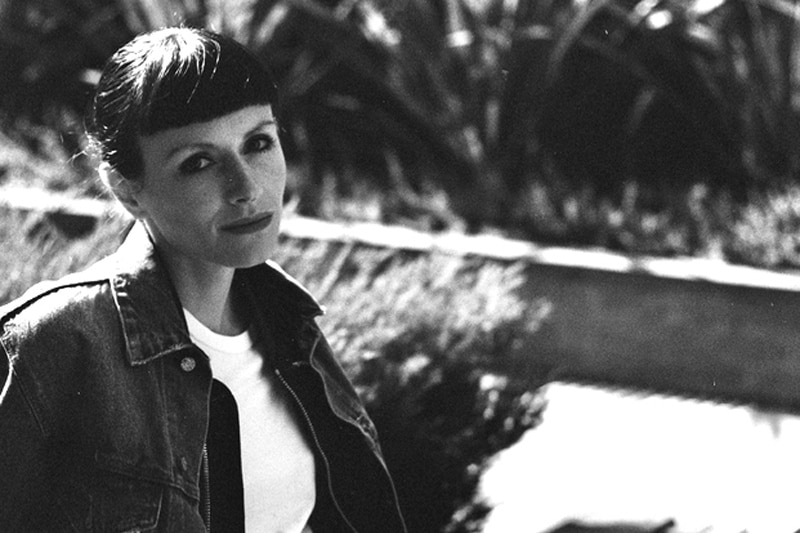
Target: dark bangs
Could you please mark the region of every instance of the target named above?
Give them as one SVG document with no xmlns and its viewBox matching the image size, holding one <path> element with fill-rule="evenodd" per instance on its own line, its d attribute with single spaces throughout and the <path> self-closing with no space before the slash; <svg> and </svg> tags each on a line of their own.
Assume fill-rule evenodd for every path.
<svg viewBox="0 0 800 533">
<path fill-rule="evenodd" d="M 174 57 L 164 65 L 152 65 L 156 69 L 167 67 L 166 71 L 158 73 L 152 86 L 153 92 L 147 99 L 147 107 L 140 124 L 140 133 L 146 135 L 172 128 L 210 120 L 252 105 L 274 104 L 276 90 L 271 78 L 263 67 L 240 45 L 231 39 L 218 37 L 218 41 L 204 41 L 201 48 L 186 57 L 181 57 L 184 51 L 170 42 L 166 43 Z"/>
<path fill-rule="evenodd" d="M 213 119 L 252 105 L 274 105 L 277 91 L 271 74 L 251 53 L 233 39 L 203 30 L 183 28 L 170 28 L 141 35 L 120 49 L 108 61 L 101 76 L 87 121 L 87 130 L 102 159 L 129 179 L 137 179 L 144 170 L 138 145 L 138 137 Z"/>
</svg>

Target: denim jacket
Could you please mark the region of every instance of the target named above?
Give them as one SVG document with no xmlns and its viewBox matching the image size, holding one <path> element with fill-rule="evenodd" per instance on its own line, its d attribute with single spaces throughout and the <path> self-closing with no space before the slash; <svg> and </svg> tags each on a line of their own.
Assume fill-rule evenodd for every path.
<svg viewBox="0 0 800 533">
<path fill-rule="evenodd" d="M 204 532 L 212 511 L 204 490 L 204 449 L 212 377 L 208 357 L 191 342 L 177 295 L 144 228 L 137 222 L 118 251 L 83 272 L 37 285 L 0 312 L 0 385 L 0 531 Z M 237 271 L 234 280 L 248 296 L 259 326 L 272 327 L 278 349 L 266 366 L 293 399 L 317 460 L 318 505 L 315 532 L 338 531 L 375 532 L 405 532 L 394 488 L 378 443 L 376 430 L 313 319 L 322 312 L 312 296 L 274 265 L 269 263 Z"/>
</svg>

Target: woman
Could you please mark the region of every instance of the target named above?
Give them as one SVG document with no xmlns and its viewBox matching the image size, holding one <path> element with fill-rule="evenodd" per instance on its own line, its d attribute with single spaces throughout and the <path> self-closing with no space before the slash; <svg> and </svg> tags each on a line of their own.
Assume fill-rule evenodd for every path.
<svg viewBox="0 0 800 533">
<path fill-rule="evenodd" d="M 269 260 L 277 244 L 286 173 L 273 107 L 275 92 L 273 80 L 258 62 L 236 42 L 208 31 L 174 27 L 139 36 L 116 52 L 103 69 L 87 125 L 102 162 L 99 170 L 117 198 L 136 220 L 120 250 L 87 270 L 35 288 L 0 310 L 0 382 L 5 383 L 0 396 L 0 531 L 129 531 L 388 532 L 405 530 L 392 483 L 378 444 L 375 429 L 313 320 L 321 308 L 302 288 Z"/>
</svg>

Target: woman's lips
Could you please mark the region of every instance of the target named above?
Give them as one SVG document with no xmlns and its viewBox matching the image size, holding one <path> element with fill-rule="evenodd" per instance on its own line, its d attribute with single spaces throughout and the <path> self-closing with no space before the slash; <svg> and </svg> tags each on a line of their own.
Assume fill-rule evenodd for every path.
<svg viewBox="0 0 800 533">
<path fill-rule="evenodd" d="M 221 230 L 229 233 L 240 234 L 246 234 L 261 231 L 270 225 L 274 217 L 272 212 L 258 214 L 250 217 L 243 218 L 228 224 L 221 226 Z"/>
</svg>

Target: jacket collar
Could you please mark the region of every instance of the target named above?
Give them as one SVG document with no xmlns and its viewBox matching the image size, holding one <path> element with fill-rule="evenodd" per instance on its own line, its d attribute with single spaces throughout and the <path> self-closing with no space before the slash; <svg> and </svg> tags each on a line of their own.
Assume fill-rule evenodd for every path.
<svg viewBox="0 0 800 533">
<path fill-rule="evenodd" d="M 169 275 L 149 235 L 141 223 L 135 223 L 120 248 L 95 268 L 111 268 L 110 284 L 122 327 L 128 359 L 131 365 L 142 365 L 168 354 L 192 345 L 181 306 Z M 274 263 L 270 261 L 250 268 L 236 271 L 235 282 L 243 283 L 257 306 L 296 314 L 305 319 L 310 319 L 323 313 L 322 308 L 306 290 Z"/>
</svg>

